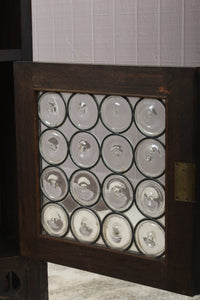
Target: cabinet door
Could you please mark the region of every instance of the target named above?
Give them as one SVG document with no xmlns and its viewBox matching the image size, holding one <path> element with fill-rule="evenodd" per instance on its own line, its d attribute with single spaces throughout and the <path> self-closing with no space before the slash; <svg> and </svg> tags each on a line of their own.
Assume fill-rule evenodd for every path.
<svg viewBox="0 0 200 300">
<path fill-rule="evenodd" d="M 18 169 L 18 185 L 20 204 L 20 234 L 21 254 L 28 257 L 45 260 L 106 275 L 189 295 L 193 295 L 199 292 L 199 240 L 198 236 L 199 226 L 198 220 L 199 212 L 198 190 L 195 185 L 198 178 L 198 142 L 199 138 L 198 111 L 198 69 L 174 68 L 163 68 L 34 63 L 15 63 L 16 120 Z"/>
</svg>

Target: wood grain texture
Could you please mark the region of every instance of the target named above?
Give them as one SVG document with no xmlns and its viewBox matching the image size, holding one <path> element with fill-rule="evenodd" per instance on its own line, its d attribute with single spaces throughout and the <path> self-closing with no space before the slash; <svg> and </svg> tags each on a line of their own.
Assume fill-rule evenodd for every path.
<svg viewBox="0 0 200 300">
<path fill-rule="evenodd" d="M 47 268 L 46 263 L 17 256 L 5 258 L 0 258 L 0 267 L 1 265 L 0 274 L 0 299 L 30 300 L 48 300 L 47 279 Z"/>
</svg>

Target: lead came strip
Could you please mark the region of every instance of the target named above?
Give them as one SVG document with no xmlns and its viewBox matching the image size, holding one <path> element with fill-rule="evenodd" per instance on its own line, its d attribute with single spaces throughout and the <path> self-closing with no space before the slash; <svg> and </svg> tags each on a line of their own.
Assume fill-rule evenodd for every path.
<svg viewBox="0 0 200 300">
<path fill-rule="evenodd" d="M 140 255 L 149 255 L 155 257 L 163 257 L 165 249 L 165 144 L 165 105 L 163 100 L 157 99 L 104 95 L 98 95 L 44 92 L 40 94 L 38 98 L 39 144 L 40 160 L 41 216 L 42 234 L 70 240 L 75 240 L 79 243 L 92 244 L 115 249 L 117 251 L 126 251 Z"/>
</svg>

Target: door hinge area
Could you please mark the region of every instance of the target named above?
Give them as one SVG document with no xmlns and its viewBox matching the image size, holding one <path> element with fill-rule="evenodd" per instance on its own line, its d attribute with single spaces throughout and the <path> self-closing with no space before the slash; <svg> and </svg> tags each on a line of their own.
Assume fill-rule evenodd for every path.
<svg viewBox="0 0 200 300">
<path fill-rule="evenodd" d="M 196 165 L 193 163 L 176 162 L 175 165 L 175 199 L 176 201 L 189 202 L 196 202 L 196 195 L 195 191 L 196 179 Z"/>
</svg>

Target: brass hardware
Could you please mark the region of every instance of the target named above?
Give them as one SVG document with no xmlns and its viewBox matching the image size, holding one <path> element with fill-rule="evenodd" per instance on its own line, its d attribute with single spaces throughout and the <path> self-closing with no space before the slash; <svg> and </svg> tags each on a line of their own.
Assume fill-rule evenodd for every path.
<svg viewBox="0 0 200 300">
<path fill-rule="evenodd" d="M 176 201 L 191 202 L 196 202 L 195 195 L 195 179 L 196 165 L 192 163 L 175 162 L 175 199 Z"/>
</svg>

